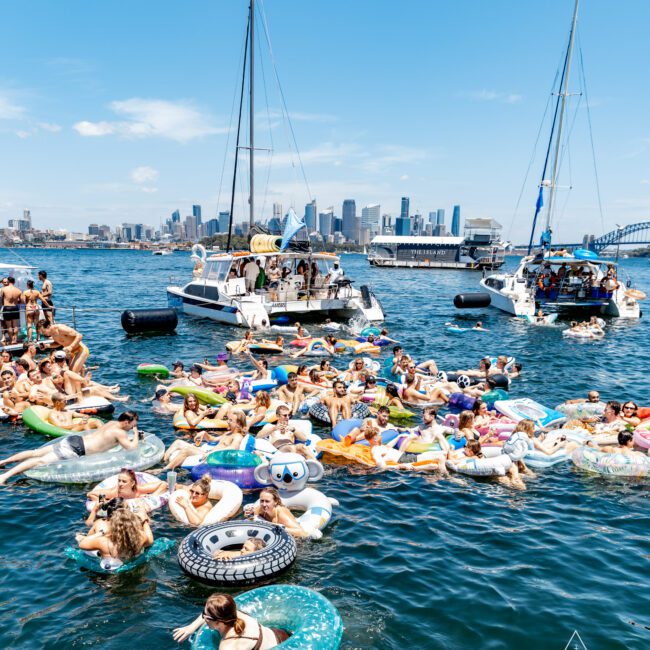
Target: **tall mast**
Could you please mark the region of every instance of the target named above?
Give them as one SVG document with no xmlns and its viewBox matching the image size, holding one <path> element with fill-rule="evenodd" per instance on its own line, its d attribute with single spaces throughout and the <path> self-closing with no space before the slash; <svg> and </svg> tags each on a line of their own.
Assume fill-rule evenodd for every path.
<svg viewBox="0 0 650 650">
<path fill-rule="evenodd" d="M 568 87 L 577 20 L 579 0 L 576 0 L 574 10 L 567 54 L 564 78 L 560 97 L 561 103 L 557 134 L 554 155 L 548 207 L 546 218 L 546 223 L 545 230 L 548 231 L 550 226 L 554 201 L 558 169 L 566 103 L 568 95 Z"/>
<path fill-rule="evenodd" d="M 250 51 L 249 76 L 249 160 L 250 167 L 249 174 L 250 178 L 249 195 L 249 223 L 250 227 L 254 227 L 254 19 L 255 9 L 254 0 L 250 0 L 250 31 L 249 35 Z"/>
</svg>

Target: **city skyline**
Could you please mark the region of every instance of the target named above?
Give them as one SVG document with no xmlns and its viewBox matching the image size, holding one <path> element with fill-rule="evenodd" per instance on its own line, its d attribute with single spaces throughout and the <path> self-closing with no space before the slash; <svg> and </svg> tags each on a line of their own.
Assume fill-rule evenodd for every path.
<svg viewBox="0 0 650 650">
<path fill-rule="evenodd" d="M 272 3 L 265 7 L 274 53 L 309 188 L 303 182 L 297 158 L 282 139 L 281 101 L 270 93 L 268 111 L 258 101 L 259 146 L 273 148 L 273 168 L 266 174 L 271 153 L 258 154 L 257 219 L 269 218 L 274 201 L 301 212 L 313 199 L 321 206 L 338 205 L 353 196 L 359 215 L 364 205 L 379 203 L 383 212 L 398 216 L 401 196 L 410 196 L 412 214 L 462 204 L 464 217 L 491 217 L 504 224 L 504 237 L 517 242 L 528 240 L 546 135 L 543 131 L 534 157 L 535 139 L 567 36 L 572 2 L 549 2 L 541 15 L 534 5 L 511 1 L 482 6 L 462 1 L 453 5 L 415 2 L 396 9 L 390 2 Z M 229 117 L 236 90 L 247 3 L 196 3 L 191 7 L 145 2 L 132 7 L 66 2 L 70 19 L 62 20 L 58 8 L 42 1 L 25 6 L 17 4 L 4 7 L 0 91 L 0 222 L 6 223 L 30 209 L 35 227 L 77 229 L 79 223 L 148 223 L 156 227 L 180 206 L 202 205 L 204 221 L 230 208 L 232 135 Z M 605 0 L 595 0 L 581 7 L 578 31 L 590 96 L 583 95 L 572 135 L 571 193 L 561 192 L 564 219 L 554 229 L 559 240 L 578 241 L 585 232 L 600 234 L 626 223 L 646 220 L 650 205 L 650 139 L 644 131 L 650 93 L 641 82 L 647 46 L 642 27 L 650 16 L 649 3 L 631 1 L 613 11 Z M 315 24 L 352 46 L 324 54 L 313 46 L 307 24 Z M 605 217 L 601 221 L 596 195 L 585 109 L 588 99 Z M 246 190 L 239 186 L 235 199 L 235 222 L 246 219 Z M 192 34 L 192 47 L 172 47 L 166 35 Z M 412 48 L 384 47 L 407 29 Z M 362 34 L 372 8 L 373 37 Z M 580 88 L 577 55 L 573 88 Z M 604 34 L 608 34 L 608 52 L 601 47 Z"/>
</svg>

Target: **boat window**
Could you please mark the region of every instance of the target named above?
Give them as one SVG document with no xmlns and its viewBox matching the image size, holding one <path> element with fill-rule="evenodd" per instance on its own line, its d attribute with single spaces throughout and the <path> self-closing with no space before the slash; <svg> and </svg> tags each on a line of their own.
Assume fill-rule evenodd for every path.
<svg viewBox="0 0 650 650">
<path fill-rule="evenodd" d="M 221 261 L 209 262 L 206 266 L 203 277 L 212 280 L 221 282 L 226 280 L 226 279 L 230 265 L 230 260 L 219 260 Z"/>
<path fill-rule="evenodd" d="M 207 285 L 205 288 L 204 296 L 206 299 L 218 301 L 219 297 L 219 293 L 218 288 L 213 286 Z"/>
</svg>

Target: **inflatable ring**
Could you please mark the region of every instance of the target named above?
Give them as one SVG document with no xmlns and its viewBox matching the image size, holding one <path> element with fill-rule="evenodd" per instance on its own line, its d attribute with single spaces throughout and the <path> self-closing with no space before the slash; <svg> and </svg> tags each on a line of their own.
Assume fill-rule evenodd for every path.
<svg viewBox="0 0 650 650">
<path fill-rule="evenodd" d="M 261 354 L 281 354 L 284 352 L 283 347 L 275 344 L 263 343 L 258 343 L 256 344 L 252 344 L 248 346 L 248 350 L 252 353 Z"/>
<path fill-rule="evenodd" d="M 206 474 L 215 479 L 233 482 L 243 490 L 261 490 L 264 486 L 255 479 L 254 472 L 255 468 L 262 463 L 262 459 L 254 453 L 234 450 L 213 451 L 204 462 L 197 465 L 191 470 L 192 479 L 196 481 Z"/>
<path fill-rule="evenodd" d="M 129 561 L 125 563 L 113 558 L 100 558 L 95 552 L 85 551 L 78 548 L 67 547 L 64 552 L 67 557 L 75 561 L 79 566 L 98 573 L 121 573 L 130 571 L 141 565 L 146 563 L 151 559 L 160 555 L 174 546 L 174 540 L 162 537 L 156 539 L 151 546 Z"/>
<path fill-rule="evenodd" d="M 328 409 L 321 401 L 309 407 L 309 415 L 320 422 L 327 424 L 331 424 L 331 421 Z M 358 419 L 364 419 L 370 415 L 370 410 L 367 404 L 359 402 L 352 405 L 351 413 L 353 418 Z"/>
<path fill-rule="evenodd" d="M 138 375 L 143 376 L 149 376 L 153 375 L 165 379 L 171 374 L 169 369 L 165 366 L 161 364 L 146 363 L 142 363 L 137 366 L 136 371 Z"/>
<path fill-rule="evenodd" d="M 276 331 L 281 333 L 292 334 L 296 334 L 298 331 L 298 326 L 280 325 L 273 324 L 270 328 L 272 331 Z M 303 332 L 304 336 L 309 336 L 309 332 L 303 327 Z"/>
<path fill-rule="evenodd" d="M 168 502 L 169 496 L 169 491 L 158 495 L 147 494 L 134 498 L 125 500 L 127 507 L 135 512 L 144 512 L 148 513 L 163 506 Z M 91 491 L 91 493 L 101 494 L 103 490 L 116 488 L 118 475 L 119 474 L 115 474 L 98 483 Z M 136 472 L 136 479 L 138 484 L 162 482 L 157 476 L 143 472 Z M 90 512 L 96 502 L 88 498 L 85 505 L 88 512 Z"/>
<path fill-rule="evenodd" d="M 243 498 L 242 490 L 235 484 L 228 481 L 212 480 L 208 497 L 211 500 L 219 500 L 204 518 L 200 526 L 219 523 L 231 518 L 240 510 Z M 188 493 L 185 489 L 179 489 L 174 491 L 169 497 L 169 508 L 174 518 L 183 523 L 189 524 L 185 510 L 178 503 L 178 498 L 183 495 L 187 497 Z"/>
<path fill-rule="evenodd" d="M 363 419 L 340 420 L 332 430 L 331 435 L 332 439 L 338 442 L 342 442 L 347 435 L 355 428 L 360 427 L 363 423 Z M 399 434 L 395 429 L 388 429 L 381 432 L 381 444 L 388 444 L 397 438 Z M 366 446 L 370 446 L 366 440 L 362 440 L 355 443 Z"/>
<path fill-rule="evenodd" d="M 182 570 L 188 575 L 204 583 L 217 586 L 238 586 L 249 585 L 274 578 L 285 570 L 294 562 L 297 552 L 296 542 L 283 526 L 266 522 L 234 521 L 203 526 L 182 539 L 178 552 L 178 562 Z M 225 559 L 214 559 L 213 555 L 215 551 L 240 547 L 251 537 L 263 540 L 266 544 L 263 549 L 242 556 Z"/>
<path fill-rule="evenodd" d="M 159 463 L 163 456 L 165 449 L 164 443 L 156 436 L 149 434 L 140 441 L 137 448 L 133 450 L 126 450 L 119 445 L 105 452 L 59 461 L 34 468 L 26 471 L 25 475 L 29 478 L 45 482 L 72 484 L 94 483 L 117 473 L 125 467 L 138 471 L 147 469 Z M 56 441 L 48 444 L 53 445 Z"/>
<path fill-rule="evenodd" d="M 650 449 L 650 429 L 648 424 L 643 424 L 636 428 L 633 435 L 634 443 L 639 447 L 646 449 Z"/>
<path fill-rule="evenodd" d="M 201 404 L 216 405 L 221 405 L 226 401 L 225 397 L 212 391 L 194 386 L 175 386 L 170 388 L 169 392 L 176 393 L 184 397 L 190 394 L 195 395 Z"/>
<path fill-rule="evenodd" d="M 510 457 L 505 454 L 489 458 L 465 457 L 458 461 L 447 460 L 446 463 L 447 468 L 458 473 L 471 476 L 504 476 L 512 464 Z"/>
<path fill-rule="evenodd" d="M 280 385 L 287 384 L 287 377 L 290 372 L 297 372 L 298 366 L 289 364 L 290 365 L 281 365 L 275 368 L 272 372 L 272 378 Z"/>
<path fill-rule="evenodd" d="M 114 404 L 105 398 L 97 396 L 87 396 L 65 406 L 65 411 L 70 411 L 88 415 L 98 415 L 96 414 L 108 415 L 114 412 L 115 408 Z"/>
<path fill-rule="evenodd" d="M 575 403 L 564 403 L 555 407 L 555 410 L 563 414 L 570 419 L 577 419 L 590 418 L 596 416 L 602 416 L 606 405 L 604 402 L 579 402 Z"/>
<path fill-rule="evenodd" d="M 375 336 L 377 336 L 381 334 L 381 329 L 377 327 L 371 326 L 370 326 L 361 330 L 360 335 L 366 337 L 371 334 Z"/>
<path fill-rule="evenodd" d="M 586 471 L 606 475 L 629 477 L 644 477 L 650 475 L 650 460 L 647 456 L 616 453 L 606 453 L 586 445 L 575 449 L 571 456 L 573 463 L 579 468 Z"/>
<path fill-rule="evenodd" d="M 343 632 L 343 623 L 337 610 L 327 599 L 317 592 L 307 588 L 291 585 L 272 585 L 245 592 L 235 598 L 238 609 L 250 615 L 262 624 L 277 627 L 291 631 L 293 635 L 278 647 L 282 650 L 338 650 Z M 214 650 L 218 645 L 220 636 L 204 625 L 196 634 L 192 643 L 192 650 Z"/>
</svg>

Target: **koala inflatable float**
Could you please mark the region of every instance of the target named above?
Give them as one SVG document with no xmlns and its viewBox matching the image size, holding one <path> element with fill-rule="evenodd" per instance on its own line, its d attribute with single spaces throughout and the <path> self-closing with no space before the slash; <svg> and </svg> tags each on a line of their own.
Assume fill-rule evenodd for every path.
<svg viewBox="0 0 650 650">
<path fill-rule="evenodd" d="M 332 505 L 338 505 L 338 501 L 329 498 L 319 491 L 307 486 L 307 481 L 318 481 L 323 476 L 323 467 L 317 460 L 308 460 L 299 454 L 277 452 L 267 464 L 259 465 L 255 470 L 255 478 L 259 483 L 275 487 L 279 492 L 283 505 L 292 510 L 304 510 L 305 512 L 297 519 L 302 529 L 306 531 L 312 539 L 319 539 L 322 535 L 322 530 L 330 520 L 332 512 Z"/>
</svg>

